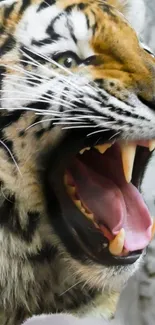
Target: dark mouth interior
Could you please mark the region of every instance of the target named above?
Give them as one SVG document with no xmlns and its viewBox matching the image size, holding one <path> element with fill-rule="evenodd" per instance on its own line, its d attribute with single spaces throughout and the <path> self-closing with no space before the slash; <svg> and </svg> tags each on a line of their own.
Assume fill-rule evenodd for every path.
<svg viewBox="0 0 155 325">
<path fill-rule="evenodd" d="M 46 175 L 42 176 L 46 179 L 44 186 L 47 207 L 52 224 L 70 253 L 76 258 L 81 259 L 84 263 L 88 257 L 101 264 L 108 265 L 121 265 L 134 263 L 148 244 L 151 236 L 151 219 L 146 206 L 139 192 L 144 173 L 151 154 L 147 146 L 137 144 L 133 166 L 131 182 L 127 182 L 124 173 L 120 147 L 120 143 L 116 142 L 102 154 L 95 148 L 96 144 L 96 139 L 87 142 L 87 139 L 75 134 L 66 136 L 59 145 L 48 154 L 46 171 Z M 80 151 L 86 148 L 88 145 L 91 149 L 80 155 Z M 119 244 L 123 240 L 122 227 L 125 231 L 123 246 Z M 99 145 L 104 145 L 107 143 L 100 138 Z M 116 239 L 110 248 L 110 242 Z M 120 231 L 121 235 L 116 238 Z"/>
<path fill-rule="evenodd" d="M 147 246 L 150 239 L 152 221 L 150 218 L 149 212 L 140 193 L 134 184 L 134 178 L 130 181 L 125 179 L 128 178 L 128 170 L 125 178 L 121 153 L 121 144 L 117 143 L 113 144 L 110 143 L 106 144 L 84 149 L 73 158 L 65 173 L 65 185 L 68 193 L 71 199 L 83 215 L 84 217 L 88 218 L 103 235 L 106 239 L 105 246 L 109 248 L 109 253 L 118 257 L 124 257 L 135 254 L 141 253 L 143 249 Z M 127 166 L 129 173 L 133 171 L 132 167 Z M 126 164 L 128 165 L 128 160 Z"/>
</svg>

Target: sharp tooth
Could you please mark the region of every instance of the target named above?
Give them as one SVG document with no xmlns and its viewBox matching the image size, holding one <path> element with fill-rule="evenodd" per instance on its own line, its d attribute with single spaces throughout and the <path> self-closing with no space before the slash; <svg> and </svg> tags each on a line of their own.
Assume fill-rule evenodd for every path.
<svg viewBox="0 0 155 325">
<path fill-rule="evenodd" d="M 80 151 L 81 156 L 86 150 L 90 150 L 92 148 L 89 147 L 87 147 L 85 148 L 81 150 Z"/>
<path fill-rule="evenodd" d="M 69 194 L 74 195 L 76 192 L 76 188 L 72 186 L 67 185 L 67 189 Z"/>
<path fill-rule="evenodd" d="M 155 140 L 151 140 L 153 141 L 149 141 L 149 148 L 150 152 L 154 150 L 155 148 Z"/>
<path fill-rule="evenodd" d="M 109 248 L 110 253 L 113 255 L 118 256 L 122 253 L 124 245 L 125 237 L 125 229 L 124 231 L 123 227 L 114 239 L 110 241 Z"/>
<path fill-rule="evenodd" d="M 152 240 L 155 234 L 155 221 L 153 221 L 151 232 L 151 240 Z"/>
<path fill-rule="evenodd" d="M 104 154 L 108 148 L 109 148 L 113 145 L 109 143 L 106 144 L 102 145 L 99 145 L 95 146 L 95 150 L 96 149 L 102 154 Z"/>
<path fill-rule="evenodd" d="M 85 213 L 85 214 L 89 220 L 90 219 L 92 221 L 94 221 L 94 215 L 91 213 Z"/>
<path fill-rule="evenodd" d="M 128 183 L 131 181 L 133 168 L 134 161 L 135 157 L 136 149 L 136 145 L 134 144 L 121 144 L 121 148 L 122 158 L 123 167 L 125 178 Z"/>
<path fill-rule="evenodd" d="M 74 200 L 75 205 L 81 210 L 82 207 L 81 202 L 80 200 Z"/>
</svg>

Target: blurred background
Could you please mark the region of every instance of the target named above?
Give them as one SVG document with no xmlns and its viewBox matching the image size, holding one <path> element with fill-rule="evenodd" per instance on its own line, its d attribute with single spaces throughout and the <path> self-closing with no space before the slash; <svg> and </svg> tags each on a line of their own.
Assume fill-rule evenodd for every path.
<svg viewBox="0 0 155 325">
<path fill-rule="evenodd" d="M 117 314 L 117 316 L 121 321 L 121 325 L 155 325 L 155 238 L 148 249 L 147 256 L 145 259 L 140 271 L 130 280 L 121 297 Z M 144 0 L 146 7 L 146 22 L 144 30 L 142 34 L 143 41 L 155 52 L 155 0 Z M 155 154 L 145 176 L 143 187 L 143 191 L 145 199 L 150 209 L 152 216 L 155 216 Z"/>
</svg>

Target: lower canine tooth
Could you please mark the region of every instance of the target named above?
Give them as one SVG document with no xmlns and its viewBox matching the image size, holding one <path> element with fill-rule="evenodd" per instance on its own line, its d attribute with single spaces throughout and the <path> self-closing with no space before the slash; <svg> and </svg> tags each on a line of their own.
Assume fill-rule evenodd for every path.
<svg viewBox="0 0 155 325">
<path fill-rule="evenodd" d="M 96 149 L 102 154 L 104 154 L 108 148 L 109 148 L 113 145 L 109 143 L 106 144 L 102 145 L 99 145 L 95 146 L 95 150 Z"/>
<path fill-rule="evenodd" d="M 149 141 L 149 148 L 150 152 L 154 150 L 155 148 L 155 140 L 151 140 L 153 141 Z"/>
<path fill-rule="evenodd" d="M 109 246 L 109 250 L 112 255 L 118 256 L 122 253 L 124 245 L 125 237 L 125 229 L 124 231 L 123 227 L 113 240 L 111 240 Z"/>
<path fill-rule="evenodd" d="M 125 178 L 128 183 L 130 183 L 132 176 L 133 166 L 135 157 L 136 149 L 136 145 L 132 144 L 121 144 L 121 149 L 122 159 L 124 174 Z"/>
</svg>

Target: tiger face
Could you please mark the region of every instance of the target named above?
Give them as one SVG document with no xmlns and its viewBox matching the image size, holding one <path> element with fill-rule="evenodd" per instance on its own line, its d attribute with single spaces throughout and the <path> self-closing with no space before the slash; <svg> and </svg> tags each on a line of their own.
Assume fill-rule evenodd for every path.
<svg viewBox="0 0 155 325">
<path fill-rule="evenodd" d="M 2 1 L 0 9 L 0 54 L 0 88 L 1 94 L 0 101 L 1 143 L 0 154 L 1 202 L 0 233 L 0 286 L 6 290 L 1 295 L 1 307 L 8 305 L 15 324 L 19 321 L 16 304 L 25 309 L 24 315 L 42 312 L 70 311 L 82 314 L 91 313 L 93 309 L 99 309 L 99 314 L 109 317 L 114 311 L 118 295 L 123 284 L 137 268 L 154 232 L 154 226 L 146 205 L 140 193 L 140 189 L 144 173 L 154 147 L 155 129 L 155 60 L 153 55 L 145 49 L 139 41 L 135 32 L 123 14 L 124 10 L 123 1 L 77 0 L 29 0 L 9 1 Z M 11 271 L 10 282 L 6 280 Z"/>
</svg>

